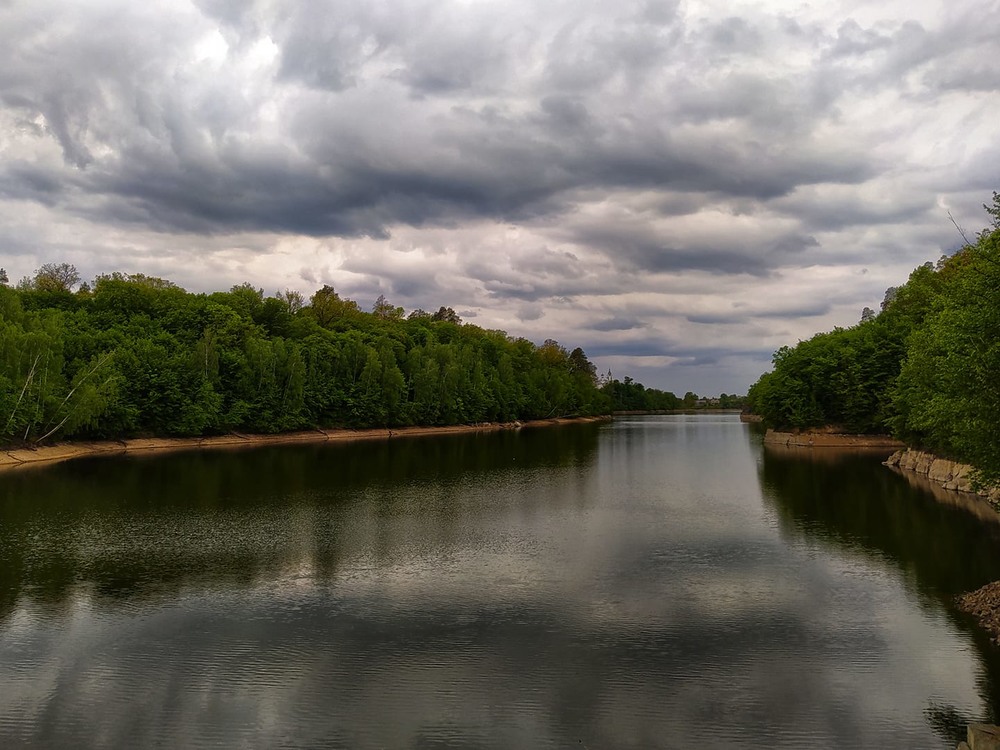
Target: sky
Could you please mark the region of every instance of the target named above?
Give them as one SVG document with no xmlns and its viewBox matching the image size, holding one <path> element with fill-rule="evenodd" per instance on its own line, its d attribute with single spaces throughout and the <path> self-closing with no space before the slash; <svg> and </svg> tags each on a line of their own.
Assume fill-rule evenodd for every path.
<svg viewBox="0 0 1000 750">
<path fill-rule="evenodd" d="M 682 394 L 742 393 L 769 365 L 773 350 L 835 326 L 851 326 L 917 265 L 957 249 L 963 241 L 951 218 L 971 237 L 988 223 L 982 206 L 1000 186 L 1000 0 L 785 1 L 475 0 L 0 0 L 0 262 L 14 282 L 46 263 L 74 263 L 84 279 L 115 271 L 160 276 L 194 292 L 218 291 L 248 281 L 269 295 L 288 288 L 309 295 L 327 283 L 368 310 L 380 293 L 407 311 L 451 306 L 469 323 L 584 350 L 600 370 Z"/>
</svg>

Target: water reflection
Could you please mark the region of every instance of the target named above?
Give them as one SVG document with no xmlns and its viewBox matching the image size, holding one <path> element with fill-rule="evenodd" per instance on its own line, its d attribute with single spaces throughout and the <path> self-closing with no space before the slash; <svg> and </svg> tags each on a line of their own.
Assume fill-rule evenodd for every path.
<svg viewBox="0 0 1000 750">
<path fill-rule="evenodd" d="M 405 554 L 407 536 L 421 535 L 419 543 L 434 547 L 454 542 L 463 516 L 507 512 L 513 503 L 526 513 L 534 506 L 576 502 L 586 495 L 574 491 L 593 459 L 600 424 L 509 432 L 341 444 L 282 445 L 262 448 L 94 458 L 0 475 L 0 623 L 24 592 L 37 604 L 58 609 L 82 586 L 95 600 L 174 596 L 185 585 L 247 585 L 272 572 L 305 567 L 321 578 L 335 577 L 340 558 L 374 554 L 379 564 L 389 564 L 394 555 Z M 562 468 L 560 485 L 544 495 L 517 491 L 527 478 Z M 406 527 L 415 516 L 420 518 L 420 529 Z"/>
<path fill-rule="evenodd" d="M 942 605 L 950 588 L 991 573 L 982 549 L 941 573 L 888 524 L 916 523 L 919 544 L 939 544 L 934 554 L 950 555 L 968 529 L 956 514 L 907 521 L 903 506 L 919 495 L 877 463 L 811 464 L 762 452 L 758 436 L 730 416 L 628 418 L 608 425 L 344 446 L 286 446 L 248 452 L 188 454 L 82 462 L 0 477 L 0 742 L 16 746 L 100 746 L 543 747 L 642 748 L 665 747 L 934 747 L 962 717 L 979 716 L 998 672 L 982 666 L 964 628 Z M 886 481 L 889 499 L 855 497 L 877 475 Z"/>
<path fill-rule="evenodd" d="M 971 715 L 944 703 L 931 703 L 926 710 L 930 723 L 954 744 L 964 738 L 965 725 L 974 720 L 996 720 L 1000 715 L 1000 660 L 996 649 L 966 615 L 958 612 L 953 601 L 956 596 L 1000 578 L 1000 516 L 985 502 L 960 493 L 946 491 L 915 475 L 887 469 L 878 463 L 889 451 L 849 449 L 815 450 L 764 445 L 759 472 L 765 500 L 776 512 L 782 529 L 788 534 L 864 556 L 873 563 L 899 571 L 926 607 L 944 612 L 957 625 L 967 631 L 977 647 L 985 673 L 978 683 L 987 706 L 987 716 Z"/>
<path fill-rule="evenodd" d="M 926 484 L 882 467 L 877 460 L 888 455 L 888 451 L 795 449 L 765 446 L 759 472 L 765 498 L 777 512 L 783 528 L 895 563 L 920 593 L 948 603 L 957 595 L 1000 578 L 1000 556 L 996 553 L 1000 539 L 1000 516 L 983 502 L 939 489 L 937 499 Z"/>
</svg>

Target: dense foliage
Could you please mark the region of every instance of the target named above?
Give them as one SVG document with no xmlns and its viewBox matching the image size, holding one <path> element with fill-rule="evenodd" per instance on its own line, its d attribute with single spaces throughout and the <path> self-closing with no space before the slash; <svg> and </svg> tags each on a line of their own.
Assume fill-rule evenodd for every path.
<svg viewBox="0 0 1000 750">
<path fill-rule="evenodd" d="M 621 381 L 613 378 L 610 373 L 602 381 L 601 389 L 610 399 L 615 412 L 623 411 L 647 412 L 700 409 L 742 409 L 745 404 L 745 397 L 723 393 L 717 398 L 700 397 L 689 390 L 682 399 L 671 392 L 647 387 L 627 376 Z"/>
<path fill-rule="evenodd" d="M 820 334 L 793 347 L 784 347 L 774 354 L 774 370 L 762 376 L 747 394 L 751 408 L 775 426 L 800 428 L 835 423 L 855 432 L 890 432 L 909 443 L 977 466 L 985 482 L 1000 482 L 1000 195 L 995 193 L 993 207 L 986 207 L 993 219 L 992 226 L 955 254 L 917 268 L 902 287 L 889 289 L 879 315 L 866 314 L 857 326 Z"/>
<path fill-rule="evenodd" d="M 683 405 L 682 400 L 670 392 L 649 388 L 627 376 L 621 381 L 614 379 L 609 376 L 604 383 L 602 390 L 610 397 L 614 411 L 652 411 L 680 409 Z"/>
<path fill-rule="evenodd" d="M 307 301 L 293 291 L 266 298 L 262 291 L 243 284 L 224 293 L 192 294 L 165 280 L 139 275 L 112 274 L 72 292 L 79 279 L 71 265 L 48 265 L 13 288 L 0 284 L 0 441 L 164 435 L 191 436 L 238 430 L 266 433 L 325 426 L 442 425 L 605 413 L 611 410 L 610 398 L 598 388 L 594 368 L 580 348 L 569 353 L 554 340 L 541 345 L 462 323 L 454 311 L 446 307 L 432 314 L 417 310 L 408 317 L 381 297 L 370 314 L 326 286 Z"/>
</svg>

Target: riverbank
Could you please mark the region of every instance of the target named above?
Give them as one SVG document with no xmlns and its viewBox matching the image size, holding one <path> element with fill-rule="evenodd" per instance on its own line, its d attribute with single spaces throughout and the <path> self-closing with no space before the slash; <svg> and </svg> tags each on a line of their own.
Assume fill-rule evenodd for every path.
<svg viewBox="0 0 1000 750">
<path fill-rule="evenodd" d="M 987 501 L 995 508 L 1000 509 L 1000 487 L 979 489 L 973 486 L 972 477 L 975 470 L 973 466 L 941 458 L 929 452 L 911 449 L 897 450 L 884 462 L 886 466 L 919 475 L 944 489 L 977 496 Z"/>
<path fill-rule="evenodd" d="M 184 438 L 139 438 L 117 441 L 89 441 L 58 443 L 50 446 L 15 448 L 0 451 L 0 471 L 45 465 L 89 456 L 185 450 L 232 449 L 282 444 L 376 440 L 511 430 L 604 421 L 610 420 L 607 416 L 560 418 L 499 423 L 495 422 L 464 425 L 357 429 L 321 429 L 269 435 L 233 433 L 215 436 Z"/>
<path fill-rule="evenodd" d="M 974 472 L 974 467 L 939 457 L 929 452 L 911 449 L 897 450 L 883 464 L 899 472 L 908 482 L 922 484 L 940 501 L 960 505 L 984 522 L 998 523 L 1000 506 L 1000 488 L 978 489 L 973 486 L 971 477 Z M 1000 645 L 1000 581 L 995 581 L 976 590 L 957 597 L 955 603 L 959 610 L 973 616 L 994 642 Z"/>
<path fill-rule="evenodd" d="M 1000 644 L 1000 580 L 988 584 L 974 591 L 967 593 L 956 598 L 956 604 L 960 610 L 976 618 L 979 624 L 990 636 L 994 643 Z"/>
<path fill-rule="evenodd" d="M 905 444 L 889 436 L 883 435 L 865 435 L 849 434 L 837 431 L 836 428 L 818 428 L 811 430 L 807 430 L 787 432 L 768 429 L 765 434 L 764 444 L 788 447 L 819 448 L 831 447 L 852 448 L 902 448 Z"/>
</svg>

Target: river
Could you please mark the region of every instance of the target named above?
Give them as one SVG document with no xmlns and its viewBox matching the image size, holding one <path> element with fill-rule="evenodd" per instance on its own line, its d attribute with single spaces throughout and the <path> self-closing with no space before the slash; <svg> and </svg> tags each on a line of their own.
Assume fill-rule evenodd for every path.
<svg viewBox="0 0 1000 750">
<path fill-rule="evenodd" d="M 967 721 L 996 719 L 1000 705 L 1000 660 L 996 647 L 950 604 L 953 596 L 1000 577 L 1000 521 L 939 500 L 880 464 L 877 453 L 765 450 L 758 431 L 729 414 L 622 417 L 610 422 L 470 435 L 94 458 L 0 474 L 0 747 L 656 748 L 953 748 Z"/>
</svg>

